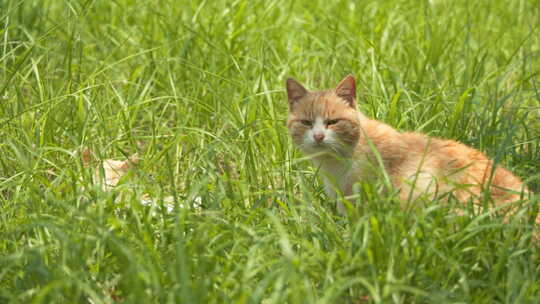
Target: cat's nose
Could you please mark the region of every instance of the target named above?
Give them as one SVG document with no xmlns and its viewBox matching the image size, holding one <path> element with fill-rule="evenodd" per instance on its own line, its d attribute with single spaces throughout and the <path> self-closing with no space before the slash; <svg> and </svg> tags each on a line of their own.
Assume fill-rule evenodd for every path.
<svg viewBox="0 0 540 304">
<path fill-rule="evenodd" d="M 319 142 L 323 141 L 324 138 L 324 136 L 325 138 L 324 133 L 315 133 L 313 136 L 314 140 L 318 143 L 321 143 Z"/>
</svg>

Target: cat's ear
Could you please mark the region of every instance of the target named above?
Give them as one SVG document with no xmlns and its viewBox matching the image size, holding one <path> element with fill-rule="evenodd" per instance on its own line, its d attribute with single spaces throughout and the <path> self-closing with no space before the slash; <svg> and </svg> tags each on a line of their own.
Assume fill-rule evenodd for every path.
<svg viewBox="0 0 540 304">
<path fill-rule="evenodd" d="M 344 78 L 338 85 L 335 90 L 336 94 L 340 97 L 347 101 L 349 105 L 350 106 L 354 108 L 355 107 L 356 89 L 355 78 L 350 74 Z"/>
<path fill-rule="evenodd" d="M 288 78 L 286 81 L 286 86 L 289 104 L 291 106 L 296 102 L 307 95 L 308 91 L 298 82 L 292 78 Z"/>
</svg>

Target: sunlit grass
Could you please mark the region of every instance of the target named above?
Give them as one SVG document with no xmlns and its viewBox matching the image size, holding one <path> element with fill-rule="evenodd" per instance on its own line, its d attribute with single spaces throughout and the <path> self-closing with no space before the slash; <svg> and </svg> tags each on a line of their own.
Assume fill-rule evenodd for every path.
<svg viewBox="0 0 540 304">
<path fill-rule="evenodd" d="M 540 253 L 528 207 L 538 205 L 539 195 L 531 197 L 509 222 L 471 210 L 469 216 L 457 216 L 447 204 L 428 201 L 425 207 L 404 211 L 392 195 L 378 195 L 375 182 L 364 184 L 348 218 L 336 216 L 333 203 L 325 195 L 314 171 L 290 143 L 285 126 L 287 107 L 283 90 L 285 77 L 293 76 L 314 90 L 332 87 L 346 74 L 353 73 L 358 79 L 359 108 L 368 116 L 377 118 L 401 130 L 417 130 L 434 136 L 456 139 L 481 150 L 523 178 L 534 192 L 540 193 L 540 7 L 535 1 L 168 1 L 119 1 L 3 1 L 0 9 L 0 303 L 231 303 L 536 303 L 540 301 Z M 123 159 L 137 152 L 143 161 L 111 192 L 102 192 L 92 179 L 93 169 L 83 165 L 80 152 L 88 147 L 101 159 Z M 140 204 L 144 194 L 156 198 L 154 207 Z M 161 200 L 173 196 L 175 209 L 170 213 Z M 202 212 L 184 207 L 202 201 Z"/>
</svg>

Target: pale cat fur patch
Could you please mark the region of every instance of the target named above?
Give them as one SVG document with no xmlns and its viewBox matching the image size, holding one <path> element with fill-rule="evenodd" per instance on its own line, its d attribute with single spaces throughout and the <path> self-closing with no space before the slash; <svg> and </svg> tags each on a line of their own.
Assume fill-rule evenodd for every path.
<svg viewBox="0 0 540 304">
<path fill-rule="evenodd" d="M 291 137 L 300 150 L 309 156 L 314 164 L 322 171 L 326 190 L 329 196 L 336 197 L 335 188 L 346 196 L 351 196 L 354 183 L 363 180 L 368 181 L 381 176 L 375 171 L 382 166 L 392 185 L 400 191 L 400 199 L 404 201 L 413 200 L 422 195 L 434 197 L 451 192 L 461 201 L 466 202 L 479 197 L 484 188 L 488 187 L 492 198 L 499 203 L 513 202 L 520 199 L 520 193 L 528 191 L 520 179 L 504 168 L 497 166 L 493 169 L 493 162 L 482 153 L 459 142 L 431 137 L 418 133 L 410 132 L 402 133 L 383 123 L 366 117 L 356 109 L 356 86 L 354 77 L 350 75 L 342 80 L 335 89 L 323 91 L 308 91 L 294 79 L 287 79 L 286 86 L 289 104 L 289 113 L 287 125 Z M 337 209 L 343 215 L 346 211 L 344 206 L 338 201 Z M 540 224 L 540 214 L 536 220 Z M 377 153 L 382 163 L 378 162 Z"/>
<path fill-rule="evenodd" d="M 101 190 L 105 192 L 112 191 L 119 183 L 122 178 L 138 165 L 141 159 L 138 154 L 134 154 L 123 160 L 107 159 L 100 161 L 95 157 L 90 149 L 86 149 L 82 151 L 81 156 L 84 166 L 94 168 L 93 181 L 100 186 Z M 166 196 L 160 199 L 154 198 L 149 193 L 143 193 L 139 199 L 141 204 L 147 206 L 155 206 L 161 203 L 169 213 L 174 210 L 175 200 L 173 196 Z M 198 196 L 193 198 L 192 206 L 195 211 L 200 212 L 202 205 L 202 198 Z M 184 204 L 177 204 L 181 208 L 189 207 Z M 116 199 L 123 199 L 120 194 Z"/>
<path fill-rule="evenodd" d="M 140 159 L 137 154 L 134 154 L 125 160 L 119 160 L 107 159 L 102 161 L 94 170 L 93 178 L 94 182 L 99 183 L 103 191 L 109 190 L 118 185 L 121 178 L 130 171 L 133 167 L 139 163 Z M 91 151 L 89 149 L 85 149 L 82 153 L 82 158 L 84 166 L 88 166 L 95 161 Z"/>
</svg>

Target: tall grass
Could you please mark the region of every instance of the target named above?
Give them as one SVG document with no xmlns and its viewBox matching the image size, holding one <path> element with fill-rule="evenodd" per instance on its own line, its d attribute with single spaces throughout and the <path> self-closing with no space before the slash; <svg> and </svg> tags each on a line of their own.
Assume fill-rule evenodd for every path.
<svg viewBox="0 0 540 304">
<path fill-rule="evenodd" d="M 456 139 L 481 150 L 526 180 L 532 192 L 540 193 L 540 4 L 536 1 L 445 1 L 307 1 L 136 1 L 6 0 L 0 4 L 0 302 L 17 303 L 540 303 L 540 253 L 538 243 L 531 240 L 535 227 L 528 207 L 539 204 L 538 194 L 525 201 L 522 212 L 505 223 L 502 218 L 472 211 L 458 217 L 447 203 L 427 202 L 424 207 L 404 211 L 394 196 L 377 194 L 375 183 L 364 183 L 348 218 L 337 216 L 330 200 L 323 193 L 316 173 L 292 146 L 284 124 L 287 110 L 282 81 L 292 75 L 314 89 L 330 88 L 345 75 L 353 72 L 359 81 L 359 109 L 401 130 L 415 130 L 439 137 Z M 143 162 L 112 191 L 104 192 L 92 181 L 93 168 L 85 167 L 78 152 L 88 147 L 102 159 L 121 159 L 138 152 Z M 174 196 L 176 209 L 169 213 L 159 198 Z M 154 206 L 144 206 L 139 200 L 145 193 L 157 198 Z M 202 213 L 187 207 L 201 200 Z"/>
</svg>

